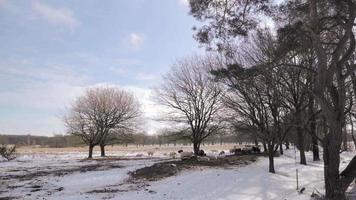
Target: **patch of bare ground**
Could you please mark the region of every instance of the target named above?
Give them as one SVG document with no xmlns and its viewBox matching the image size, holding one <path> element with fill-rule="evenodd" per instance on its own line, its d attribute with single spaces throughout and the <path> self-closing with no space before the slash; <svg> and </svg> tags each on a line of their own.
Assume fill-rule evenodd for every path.
<svg viewBox="0 0 356 200">
<path fill-rule="evenodd" d="M 27 172 L 23 174 L 7 174 L 1 175 L 0 173 L 0 181 L 3 180 L 8 180 L 17 179 L 21 181 L 27 180 L 31 180 L 35 179 L 39 177 L 50 176 L 62 176 L 77 172 L 81 172 L 82 173 L 91 171 L 106 170 L 117 168 L 121 168 L 122 166 L 116 163 L 104 162 L 97 162 L 95 163 L 91 163 L 86 165 L 82 165 L 68 168 L 60 168 L 52 167 L 55 169 L 42 168 L 38 168 L 33 172 Z"/>
<path fill-rule="evenodd" d="M 182 160 L 165 161 L 156 163 L 151 166 L 146 167 L 138 169 L 129 173 L 130 177 L 126 181 L 122 183 L 117 185 L 107 186 L 106 188 L 93 190 L 86 193 L 118 193 L 123 192 L 143 190 L 151 194 L 157 193 L 156 192 L 148 189 L 149 185 L 146 181 L 155 181 L 169 177 L 177 174 L 182 171 L 196 168 L 201 167 L 213 167 L 226 168 L 240 166 L 244 166 L 256 161 L 259 156 L 263 156 L 263 154 L 254 154 L 252 155 L 243 155 L 233 156 L 219 157 L 215 159 L 205 160 L 193 158 L 192 159 Z"/>
<path fill-rule="evenodd" d="M 112 161 L 117 161 L 134 160 L 144 160 L 161 159 L 157 157 L 132 157 L 116 156 L 107 156 L 105 157 L 100 157 L 89 159 L 83 159 L 79 161 L 82 162 L 88 162 L 105 161 L 109 162 Z"/>
<path fill-rule="evenodd" d="M 18 199 L 18 197 L 0 197 L 0 200 L 9 200 Z"/>
<path fill-rule="evenodd" d="M 219 157 L 215 159 L 206 160 L 200 160 L 195 158 L 184 160 L 180 160 L 164 162 L 157 163 L 151 166 L 146 167 L 130 172 L 130 181 L 143 181 L 145 180 L 150 181 L 154 181 L 158 180 L 175 175 L 181 171 L 198 167 L 222 167 L 226 168 L 236 166 L 244 166 L 256 161 L 258 156 L 263 156 L 263 154 L 255 154 L 251 155 L 243 155 L 235 156 Z"/>
<path fill-rule="evenodd" d="M 135 181 L 135 182 L 130 179 L 128 179 L 128 180 L 122 183 L 114 185 L 106 186 L 105 188 L 95 189 L 87 192 L 85 193 L 92 194 L 98 193 L 96 194 L 103 193 L 118 193 L 132 191 L 146 190 L 146 187 L 150 186 L 150 185 L 141 181 Z"/>
</svg>

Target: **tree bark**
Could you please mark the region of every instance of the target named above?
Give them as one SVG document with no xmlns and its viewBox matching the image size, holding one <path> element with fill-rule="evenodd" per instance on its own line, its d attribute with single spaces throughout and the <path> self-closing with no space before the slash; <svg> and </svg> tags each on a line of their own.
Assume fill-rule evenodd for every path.
<svg viewBox="0 0 356 200">
<path fill-rule="evenodd" d="M 304 134 L 303 130 L 301 126 L 301 112 L 297 110 L 295 115 L 296 119 L 296 123 L 297 127 L 296 126 L 297 137 L 297 141 L 298 147 L 300 154 L 300 164 L 306 165 L 305 149 L 304 142 Z"/>
<path fill-rule="evenodd" d="M 344 132 L 343 137 L 343 149 L 344 151 L 348 151 L 347 137 L 347 133 L 346 122 L 343 129 L 343 134 Z"/>
<path fill-rule="evenodd" d="M 274 162 L 274 152 L 273 145 L 268 145 L 268 149 L 269 163 L 269 172 L 271 173 L 275 173 Z"/>
<path fill-rule="evenodd" d="M 263 148 L 264 150 L 262 151 L 266 153 L 267 151 L 267 147 L 266 143 L 263 143 Z"/>
<path fill-rule="evenodd" d="M 280 154 L 283 155 L 284 154 L 283 149 L 282 143 L 280 143 L 279 146 Z"/>
<path fill-rule="evenodd" d="M 342 137 L 342 127 L 340 123 L 336 123 L 331 125 L 330 123 L 331 133 L 326 136 L 324 146 L 323 145 L 324 152 L 323 156 L 324 160 L 324 173 L 325 181 L 326 199 L 331 200 L 346 200 L 345 192 L 347 188 L 342 188 L 342 183 L 339 176 L 340 154 L 338 150 L 340 147 L 342 140 L 341 135 Z M 336 135 L 341 137 L 335 137 Z"/>
<path fill-rule="evenodd" d="M 290 149 L 290 145 L 289 140 L 286 140 L 285 147 L 286 145 L 286 149 Z"/>
<path fill-rule="evenodd" d="M 196 141 L 194 141 L 193 144 L 194 155 L 197 156 L 199 153 L 200 147 L 200 143 Z"/>
<path fill-rule="evenodd" d="M 319 149 L 318 144 L 318 140 L 314 137 L 312 137 L 312 145 L 313 157 L 313 161 L 320 161 Z"/>
<path fill-rule="evenodd" d="M 354 129 L 352 115 L 353 114 L 349 113 L 349 117 L 351 129 L 351 134 L 350 132 L 354 145 L 354 150 L 356 150 L 356 139 L 354 135 Z"/>
<path fill-rule="evenodd" d="M 308 111 L 310 117 L 309 126 L 310 130 L 310 134 L 312 138 L 312 147 L 313 157 L 313 161 L 319 161 L 320 159 L 318 141 L 317 136 L 316 121 L 315 110 L 314 108 L 315 104 L 315 100 L 313 95 L 309 94 Z"/>
<path fill-rule="evenodd" d="M 101 143 L 100 147 L 101 153 L 101 157 L 105 157 L 106 156 L 105 151 L 105 145 L 102 145 Z"/>
<path fill-rule="evenodd" d="M 305 153 L 304 140 L 304 135 L 303 130 L 299 127 L 297 127 L 297 135 L 298 143 L 298 147 L 300 154 L 300 164 L 306 165 L 307 164 L 306 161 Z"/>
<path fill-rule="evenodd" d="M 93 150 L 94 146 L 93 145 L 89 145 L 89 149 L 88 158 L 91 159 L 92 158 Z"/>
</svg>

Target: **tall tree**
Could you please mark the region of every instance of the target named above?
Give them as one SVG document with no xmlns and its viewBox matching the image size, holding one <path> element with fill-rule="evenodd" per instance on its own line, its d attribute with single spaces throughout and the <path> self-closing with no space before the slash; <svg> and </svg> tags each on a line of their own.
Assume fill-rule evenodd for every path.
<svg viewBox="0 0 356 200">
<path fill-rule="evenodd" d="M 340 161 L 340 153 L 343 135 L 343 129 L 345 122 L 348 101 L 347 92 L 347 81 L 351 74 L 355 71 L 356 66 L 354 63 L 347 67 L 347 62 L 355 52 L 355 36 L 353 30 L 355 24 L 356 8 L 356 4 L 355 0 L 325 0 L 323 1 L 311 0 L 300 1 L 296 0 L 284 1 L 279 7 L 283 11 L 278 13 L 275 17 L 278 21 L 281 29 L 289 28 L 289 32 L 288 36 L 295 37 L 299 40 L 309 39 L 311 41 L 310 45 L 316 56 L 316 63 L 314 68 L 315 76 L 315 81 L 312 93 L 316 102 L 321 109 L 321 115 L 325 120 L 328 130 L 324 134 L 322 140 L 324 164 L 324 176 L 325 182 L 326 198 L 332 200 L 341 200 L 346 199 L 345 195 L 345 191 L 356 176 L 355 158 L 350 162 L 348 167 L 343 172 L 339 173 Z M 241 35 L 245 35 L 245 32 L 239 30 L 251 30 L 256 20 L 250 17 L 261 11 L 269 11 L 267 1 L 251 1 L 237 0 L 227 1 L 213 0 L 209 1 L 197 0 L 190 0 L 191 10 L 192 15 L 199 20 L 206 22 L 198 31 L 198 41 L 207 44 L 216 44 L 216 46 L 227 46 L 231 40 Z"/>
<path fill-rule="evenodd" d="M 164 76 L 162 85 L 156 91 L 159 102 L 168 107 L 171 111 L 169 120 L 177 123 L 183 126 L 183 129 L 189 130 L 189 137 L 193 145 L 195 156 L 199 153 L 201 142 L 209 136 L 217 132 L 220 127 L 218 121 L 219 120 L 218 113 L 221 108 L 220 96 L 222 91 L 218 84 L 212 80 L 209 71 L 214 64 L 214 61 L 209 58 L 196 57 L 186 59 L 179 61 L 172 67 L 171 71 Z"/>
<path fill-rule="evenodd" d="M 105 145 L 109 143 L 112 139 L 113 134 L 119 133 L 124 129 L 132 129 L 135 121 L 140 115 L 140 110 L 139 103 L 132 94 L 124 90 L 117 88 L 103 88 L 100 87 L 88 89 L 84 95 L 77 98 L 75 102 L 72 105 L 68 114 L 63 118 L 70 134 L 78 136 L 89 146 L 89 151 L 88 158 L 92 158 L 93 149 L 96 145 L 100 145 L 101 149 L 101 156 L 105 156 Z"/>
<path fill-rule="evenodd" d="M 236 125 L 253 130 L 251 133 L 258 137 L 265 145 L 269 156 L 269 171 L 275 174 L 274 163 L 274 156 L 276 151 L 281 145 L 289 129 L 289 114 L 283 103 L 283 98 L 281 94 L 284 93 L 284 88 L 280 84 L 283 71 L 278 68 L 273 61 L 274 53 L 274 40 L 272 35 L 260 30 L 250 42 L 239 51 L 240 59 L 232 59 L 227 58 L 226 65 L 227 67 L 212 71 L 217 80 L 227 87 L 228 91 L 223 97 L 224 104 L 233 113 L 232 122 Z"/>
<path fill-rule="evenodd" d="M 342 175 L 339 173 L 340 161 L 340 153 L 343 136 L 343 129 L 345 122 L 348 107 L 347 80 L 354 71 L 356 66 L 354 65 L 347 67 L 348 61 L 355 52 L 355 37 L 353 31 L 353 27 L 355 26 L 356 2 L 351 0 L 339 1 L 323 1 L 309 0 L 303 3 L 299 2 L 290 3 L 286 5 L 286 9 L 289 13 L 288 17 L 291 21 L 294 27 L 294 33 L 298 32 L 298 35 L 302 38 L 311 38 L 311 44 L 316 56 L 317 62 L 315 66 L 315 83 L 313 93 L 316 100 L 321 109 L 321 113 L 325 120 L 329 129 L 325 134 L 322 140 L 323 150 L 326 195 L 327 199 L 345 199 L 345 191 L 356 176 L 356 168 Z M 297 15 L 290 10 L 299 10 Z"/>
</svg>

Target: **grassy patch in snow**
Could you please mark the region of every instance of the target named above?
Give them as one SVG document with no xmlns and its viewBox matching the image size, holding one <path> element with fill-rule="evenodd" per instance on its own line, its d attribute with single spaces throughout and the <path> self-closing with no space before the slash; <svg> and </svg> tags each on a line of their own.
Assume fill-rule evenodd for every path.
<svg viewBox="0 0 356 200">
<path fill-rule="evenodd" d="M 73 173 L 77 172 L 81 172 L 82 173 L 92 171 L 105 170 L 117 168 L 121 168 L 123 166 L 116 164 L 118 163 L 100 162 L 95 162 L 97 163 L 65 168 L 50 167 L 44 168 L 38 168 L 32 172 L 17 174 L 8 174 L 0 175 L 0 180 L 6 180 L 17 179 L 21 181 L 28 180 L 33 180 L 39 177 L 50 176 L 50 175 L 55 176 L 62 176 Z"/>
<path fill-rule="evenodd" d="M 258 156 L 262 156 L 265 154 L 255 154 L 251 155 L 245 155 L 233 156 L 219 157 L 215 159 L 205 160 L 200 160 L 195 158 L 183 160 L 169 161 L 165 162 L 155 163 L 154 165 L 135 170 L 129 173 L 132 181 L 146 180 L 150 181 L 154 181 L 158 180 L 175 175 L 179 172 L 185 170 L 197 167 L 219 167 L 244 166 L 256 161 Z"/>
</svg>

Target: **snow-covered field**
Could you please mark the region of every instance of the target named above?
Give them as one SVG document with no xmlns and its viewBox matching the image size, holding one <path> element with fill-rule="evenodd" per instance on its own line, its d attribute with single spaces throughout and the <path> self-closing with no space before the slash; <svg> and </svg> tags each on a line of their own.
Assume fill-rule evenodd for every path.
<svg viewBox="0 0 356 200">
<path fill-rule="evenodd" d="M 312 162 L 311 155 L 307 152 L 308 166 L 303 166 L 296 163 L 294 150 L 290 150 L 275 160 L 276 175 L 268 173 L 268 158 L 260 157 L 257 162 L 244 167 L 222 168 L 212 168 L 202 167 L 186 170 L 175 176 L 152 182 L 133 183 L 128 180 L 130 171 L 170 159 L 164 153 L 158 153 L 152 158 L 146 156 L 138 158 L 134 156 L 138 152 L 126 152 L 125 157 L 121 158 L 86 160 L 82 158 L 86 156 L 85 152 L 70 153 L 41 153 L 23 154 L 13 161 L 7 162 L 0 162 L 0 197 L 11 197 L 19 199 L 71 199 L 75 200 L 86 199 L 114 199 L 121 200 L 162 199 L 173 200 L 177 199 L 208 200 L 270 200 L 274 199 L 307 200 L 313 192 L 323 192 L 323 162 Z M 341 169 L 350 161 L 355 152 L 344 152 L 342 156 Z M 296 168 L 299 173 L 299 188 L 305 187 L 303 194 L 299 194 L 296 189 Z"/>
</svg>

